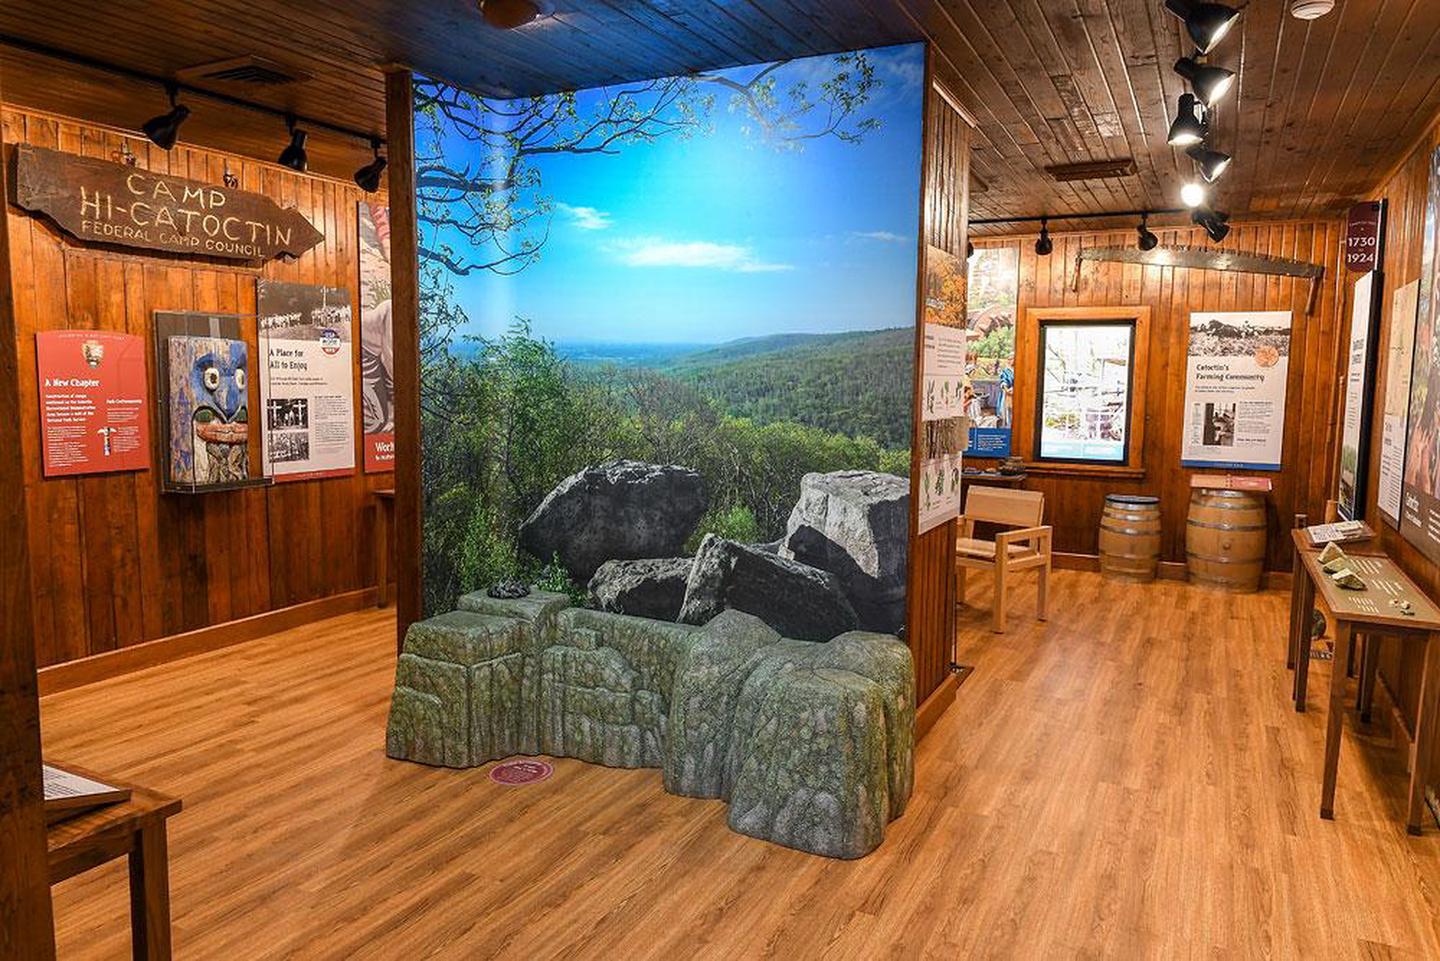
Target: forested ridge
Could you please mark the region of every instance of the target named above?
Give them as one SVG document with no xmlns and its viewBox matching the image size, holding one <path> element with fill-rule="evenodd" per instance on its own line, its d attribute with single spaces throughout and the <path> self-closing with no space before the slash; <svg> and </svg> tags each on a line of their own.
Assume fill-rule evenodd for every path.
<svg viewBox="0 0 1440 961">
<path fill-rule="evenodd" d="M 740 340 L 675 358 L 658 370 L 692 386 L 721 406 L 728 414 L 762 423 L 793 422 L 835 433 L 871 438 L 886 448 L 909 448 L 912 435 L 912 374 L 914 362 L 914 327 L 882 330 L 819 335 L 785 334 Z"/>
</svg>

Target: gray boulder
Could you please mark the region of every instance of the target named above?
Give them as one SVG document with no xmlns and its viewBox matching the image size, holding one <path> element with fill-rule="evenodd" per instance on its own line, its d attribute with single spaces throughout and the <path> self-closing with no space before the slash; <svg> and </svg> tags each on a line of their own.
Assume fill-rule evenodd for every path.
<svg viewBox="0 0 1440 961">
<path fill-rule="evenodd" d="M 513 754 L 562 756 L 619 767 L 660 767 L 669 792 L 729 801 L 729 825 L 743 833 L 817 854 L 847 858 L 859 857 L 881 844 L 886 824 L 903 813 L 913 788 L 915 688 L 911 652 L 894 637 L 853 631 L 820 643 L 782 638 L 758 618 L 731 608 L 698 627 L 572 607 L 567 596 L 534 591 L 519 599 L 491 598 L 481 591 L 461 597 L 461 610 L 410 625 L 397 671 L 385 747 L 390 757 L 449 767 L 474 767 Z"/>
<path fill-rule="evenodd" d="M 589 590 L 593 604 L 598 610 L 670 621 L 678 621 L 692 561 L 689 557 L 633 560 L 613 560 L 603 563 L 589 583 Z"/>
<path fill-rule="evenodd" d="M 709 506 L 701 475 L 686 467 L 619 460 L 589 467 L 565 479 L 551 491 L 519 529 L 522 547 L 545 562 L 556 556 L 578 583 L 587 583 L 607 560 L 672 557 L 678 554 Z"/>
<path fill-rule="evenodd" d="M 722 612 L 706 624 L 680 662 L 671 701 L 664 783 L 667 791 L 679 795 L 704 798 L 724 797 L 724 782 L 733 718 L 743 684 L 762 658 L 765 649 L 781 640 L 780 635 L 757 617 L 734 609 Z"/>
<path fill-rule="evenodd" d="M 904 626 L 909 518 L 909 481 L 894 475 L 867 471 L 849 470 L 829 473 L 811 473 L 804 476 L 799 499 L 790 516 L 781 555 L 835 575 L 858 617 L 860 629 L 896 634 Z"/>
<path fill-rule="evenodd" d="M 683 623 L 704 624 L 728 608 L 751 613 L 786 637 L 821 642 L 857 627 L 857 617 L 835 576 L 802 563 L 710 534 L 705 536 L 691 569 L 679 618 Z"/>
<path fill-rule="evenodd" d="M 913 787 L 914 684 L 909 650 L 893 637 L 855 631 L 823 644 L 804 644 L 785 639 L 766 649 L 744 684 L 734 710 L 725 770 L 725 798 L 730 802 L 729 825 L 738 832 L 829 857 L 856 858 L 874 849 L 883 839 L 886 824 L 903 814 Z"/>
</svg>

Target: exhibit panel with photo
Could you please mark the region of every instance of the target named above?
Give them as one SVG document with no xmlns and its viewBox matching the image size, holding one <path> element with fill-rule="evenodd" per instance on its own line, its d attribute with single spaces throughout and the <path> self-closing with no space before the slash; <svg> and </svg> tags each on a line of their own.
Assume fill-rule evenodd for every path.
<svg viewBox="0 0 1440 961">
<path fill-rule="evenodd" d="M 1403 488 L 1406 439 L 1412 369 L 1414 358 L 1419 284 L 1418 279 L 1398 289 L 1393 294 L 1386 364 L 1386 387 L 1384 402 L 1377 506 L 1382 517 L 1393 526 L 1399 527 Z"/>
<path fill-rule="evenodd" d="M 260 279 L 257 283 L 258 324 L 267 360 L 262 369 L 261 393 L 264 405 L 263 454 L 277 482 L 341 476 L 352 472 L 355 466 L 353 383 L 352 320 L 349 293 L 343 289 Z"/>
<path fill-rule="evenodd" d="M 1381 285 L 1379 272 L 1369 271 L 1356 280 L 1352 292 L 1352 313 L 1349 328 L 1344 416 L 1341 439 L 1337 507 L 1342 519 L 1359 520 L 1364 510 L 1364 488 L 1368 466 L 1369 436 L 1374 359 L 1373 352 L 1377 300 Z"/>
<path fill-rule="evenodd" d="M 1194 312 L 1190 318 L 1181 458 L 1184 466 L 1280 471 L 1281 467 L 1292 320 L 1290 311 L 1262 311 L 1258 312 Z"/>
<path fill-rule="evenodd" d="M 978 457 L 1008 457 L 1011 453 L 1014 417 L 1015 373 L 1015 337 L 1018 307 L 1019 271 L 1019 247 L 1013 243 L 1002 246 L 977 247 L 968 261 L 968 281 L 966 289 L 967 372 L 966 414 L 971 420 L 967 455 Z"/>
<path fill-rule="evenodd" d="M 388 206 L 359 202 L 358 210 L 360 321 L 361 408 L 364 443 L 364 467 L 368 473 L 394 469 L 394 365 L 390 257 L 390 214 Z"/>
<path fill-rule="evenodd" d="M 1127 459 L 1130 397 L 1135 326 L 1128 323 L 1045 323 L 1041 328 L 1040 352 L 1042 360 L 1037 432 L 1037 458 L 1067 461 L 1123 463 Z"/>
<path fill-rule="evenodd" d="M 970 408 L 977 402 L 969 379 L 968 332 L 964 316 L 965 278 L 962 258 L 932 245 L 926 245 L 926 296 L 921 357 L 921 392 L 922 448 L 920 452 L 916 510 L 919 532 L 926 532 L 958 516 L 961 512 L 963 455 L 969 441 Z"/>
<path fill-rule="evenodd" d="M 789 635 L 825 640 L 851 626 L 893 633 L 903 628 L 910 517 L 924 50 L 910 45 L 749 66 L 536 98 L 490 101 L 441 82 L 416 78 L 421 285 L 425 610 L 449 611 L 464 592 L 512 581 L 568 592 L 582 604 L 670 621 L 702 623 L 726 606 L 740 607 Z"/>
</svg>

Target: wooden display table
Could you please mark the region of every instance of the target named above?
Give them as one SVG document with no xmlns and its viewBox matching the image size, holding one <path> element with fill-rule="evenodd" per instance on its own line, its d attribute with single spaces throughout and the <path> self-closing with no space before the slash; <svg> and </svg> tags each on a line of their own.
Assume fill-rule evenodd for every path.
<svg viewBox="0 0 1440 961">
<path fill-rule="evenodd" d="M 1318 550 L 1311 547 L 1303 529 L 1292 530 L 1297 562 L 1294 576 L 1298 589 L 1292 593 L 1291 646 L 1295 663 L 1295 687 L 1296 711 L 1304 711 L 1308 663 L 1309 610 L 1317 604 L 1330 615 L 1337 627 L 1327 710 L 1325 754 L 1320 817 L 1332 820 L 1345 702 L 1345 688 L 1355 635 L 1381 635 L 1418 639 L 1425 642 L 1424 666 L 1414 734 L 1410 747 L 1410 774 L 1406 823 L 1409 834 L 1421 834 L 1427 766 L 1430 757 L 1437 714 L 1436 689 L 1440 682 L 1440 643 L 1440 609 L 1395 564 L 1372 544 L 1341 546 L 1353 560 L 1353 569 L 1366 582 L 1367 590 L 1353 591 L 1339 587 L 1321 567 Z M 1360 673 L 1358 707 L 1363 718 L 1368 718 L 1376 675 L 1376 641 L 1368 637 Z M 1414 613 L 1407 616 L 1393 601 L 1408 601 Z"/>
<path fill-rule="evenodd" d="M 171 957 L 171 941 L 166 820 L 181 810 L 182 801 L 135 785 L 123 785 L 131 790 L 130 800 L 106 806 L 48 826 L 47 832 L 50 884 L 56 884 L 125 855 L 129 861 L 133 959 L 137 961 L 168 961 Z M 120 783 L 107 778 L 110 784 Z"/>
<path fill-rule="evenodd" d="M 1191 477 L 1191 489 L 1230 490 L 1263 493 L 1270 493 L 1273 489 L 1272 478 L 1227 474 L 1196 474 Z"/>
</svg>

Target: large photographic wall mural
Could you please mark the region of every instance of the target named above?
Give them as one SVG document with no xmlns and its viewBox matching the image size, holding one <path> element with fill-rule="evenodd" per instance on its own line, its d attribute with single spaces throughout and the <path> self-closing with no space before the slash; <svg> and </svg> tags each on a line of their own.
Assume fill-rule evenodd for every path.
<svg viewBox="0 0 1440 961">
<path fill-rule="evenodd" d="M 664 620 L 702 623 L 726 606 L 749 610 L 786 636 L 820 640 L 856 627 L 895 633 L 903 627 L 908 526 L 924 62 L 922 45 L 906 45 L 509 101 L 485 100 L 438 81 L 416 78 L 417 185 L 420 222 L 425 605 L 428 614 L 451 609 L 461 593 L 516 581 L 570 594 L 577 603 Z"/>
</svg>

